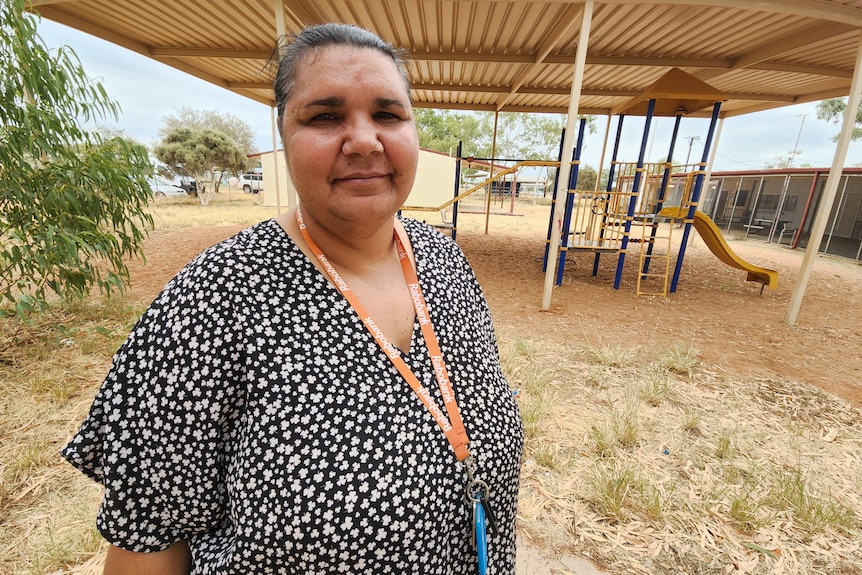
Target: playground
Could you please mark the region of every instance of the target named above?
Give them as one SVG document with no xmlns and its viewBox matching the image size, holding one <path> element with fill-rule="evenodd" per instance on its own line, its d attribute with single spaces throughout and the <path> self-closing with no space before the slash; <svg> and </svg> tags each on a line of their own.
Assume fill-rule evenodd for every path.
<svg viewBox="0 0 862 575">
<path fill-rule="evenodd" d="M 636 289 L 636 261 L 626 268 L 619 291 L 612 289 L 617 260 L 605 257 L 596 277 L 592 277 L 593 254 L 569 255 L 562 285 L 556 287 L 550 311 L 539 312 L 542 288 L 541 255 L 545 243 L 529 229 L 541 229 L 548 208 L 524 206 L 515 211 L 521 216 L 494 216 L 487 236 L 480 231 L 485 216 L 465 215 L 460 219 L 459 242 L 471 261 L 487 295 L 499 330 L 519 329 L 563 342 L 586 342 L 648 347 L 677 340 L 697 347 L 702 359 L 735 376 L 778 377 L 809 383 L 836 394 L 862 408 L 862 357 L 858 352 L 862 331 L 862 266 L 836 258 L 819 258 L 796 325 L 791 327 L 783 321 L 803 252 L 742 239 L 727 242 L 742 259 L 779 271 L 778 287 L 762 291 L 759 283 L 746 281 L 746 272 L 728 266 L 718 260 L 697 234 L 692 235 L 677 292 L 665 298 L 637 296 Z"/>
</svg>

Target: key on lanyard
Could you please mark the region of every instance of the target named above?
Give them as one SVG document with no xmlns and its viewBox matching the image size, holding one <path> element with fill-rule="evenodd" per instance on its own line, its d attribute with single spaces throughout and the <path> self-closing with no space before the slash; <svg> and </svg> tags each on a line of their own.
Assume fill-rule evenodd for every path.
<svg viewBox="0 0 862 575">
<path fill-rule="evenodd" d="M 490 526 L 493 534 L 497 535 L 497 524 L 491 508 L 489 499 L 490 491 L 486 483 L 479 480 L 473 480 L 467 489 L 466 498 L 472 504 L 473 510 L 472 543 L 477 552 L 479 571 L 479 575 L 485 575 L 487 571 L 487 526 Z"/>
<path fill-rule="evenodd" d="M 485 518 L 484 505 L 479 501 L 474 501 L 473 506 L 473 513 L 474 521 L 473 536 L 478 558 L 478 569 L 479 575 L 486 575 L 487 571 L 487 538 Z"/>
</svg>

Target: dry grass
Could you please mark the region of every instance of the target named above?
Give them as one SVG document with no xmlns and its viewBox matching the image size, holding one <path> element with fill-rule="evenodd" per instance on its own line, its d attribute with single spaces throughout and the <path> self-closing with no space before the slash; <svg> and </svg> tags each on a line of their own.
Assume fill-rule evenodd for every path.
<svg viewBox="0 0 862 575">
<path fill-rule="evenodd" d="M 618 574 L 698 574 L 751 573 L 848 575 L 862 572 L 862 413 L 816 389 L 784 380 L 732 379 L 700 361 L 697 349 L 678 344 L 654 351 L 598 343 L 577 349 L 501 331 L 502 361 L 512 384 L 520 389 L 520 405 L 527 435 L 518 529 L 532 544 L 591 557 Z M 142 309 L 138 304 L 115 299 L 55 310 L 26 325 L 9 318 L 0 320 L 0 574 L 99 573 L 104 546 L 93 526 L 100 488 L 59 459 L 58 452 L 84 416 L 114 353 Z M 159 201 L 153 207 L 158 229 L 257 222 L 275 214 L 256 198 L 232 190 L 204 209 L 187 199 Z M 524 225 L 523 219 L 511 218 L 513 225 Z"/>
<path fill-rule="evenodd" d="M 675 345 L 652 353 L 642 349 L 618 349 L 600 344 L 574 352 L 541 340 L 508 339 L 503 332 L 503 356 L 511 384 L 520 389 L 519 399 L 528 429 L 518 525 L 529 542 L 588 557 L 616 573 L 685 574 L 754 573 L 862 573 L 862 412 L 818 390 L 786 381 L 761 380 L 731 381 L 698 362 L 695 350 Z"/>
<path fill-rule="evenodd" d="M 220 226 L 240 224 L 252 224 L 277 215 L 277 208 L 264 206 L 260 194 L 245 194 L 240 190 L 222 186 L 221 190 L 207 206 L 202 206 L 195 197 L 179 198 L 170 197 L 156 199 L 152 205 L 152 212 L 157 230 L 169 230 L 178 228 L 208 226 Z"/>
<path fill-rule="evenodd" d="M 142 309 L 119 298 L 56 309 L 25 324 L 9 317 L 0 321 L 0 363 L 3 375 L 0 381 L 0 502 L 0 573 L 33 574 L 52 573 L 87 561 L 103 545 L 93 522 L 100 492 L 99 487 L 59 459 L 58 452 L 84 416 L 113 353 L 125 337 Z"/>
</svg>

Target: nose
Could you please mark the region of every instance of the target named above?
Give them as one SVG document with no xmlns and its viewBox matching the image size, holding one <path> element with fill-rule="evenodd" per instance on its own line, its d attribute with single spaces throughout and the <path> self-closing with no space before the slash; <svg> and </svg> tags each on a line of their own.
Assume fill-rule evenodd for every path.
<svg viewBox="0 0 862 575">
<path fill-rule="evenodd" d="M 342 146 L 342 151 L 346 156 L 355 155 L 366 156 L 375 153 L 379 153 L 383 151 L 383 145 L 379 138 L 379 132 L 378 127 L 372 118 L 356 118 L 347 123 Z"/>
</svg>

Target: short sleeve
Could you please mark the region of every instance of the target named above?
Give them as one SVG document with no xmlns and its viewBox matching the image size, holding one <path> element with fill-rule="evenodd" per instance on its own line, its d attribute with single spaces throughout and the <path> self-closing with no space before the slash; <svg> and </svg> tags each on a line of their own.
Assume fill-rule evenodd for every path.
<svg viewBox="0 0 862 575">
<path fill-rule="evenodd" d="M 143 552 L 161 550 L 180 540 L 225 524 L 228 505 L 223 471 L 230 440 L 243 409 L 243 346 L 228 287 L 237 279 L 218 251 L 202 254 L 171 281 L 143 315 L 118 353 L 83 425 L 61 453 L 73 465 L 106 488 L 96 525 L 108 542 L 125 549 Z"/>
</svg>

